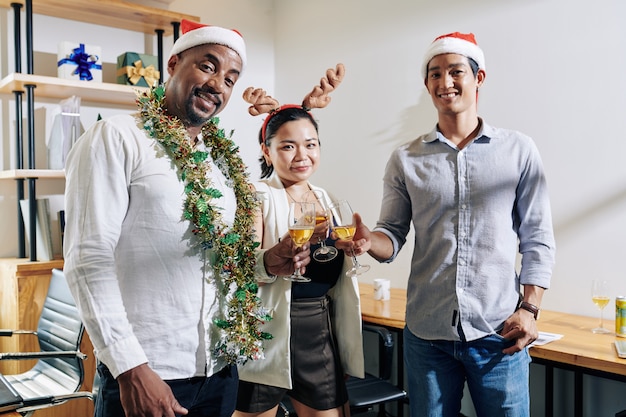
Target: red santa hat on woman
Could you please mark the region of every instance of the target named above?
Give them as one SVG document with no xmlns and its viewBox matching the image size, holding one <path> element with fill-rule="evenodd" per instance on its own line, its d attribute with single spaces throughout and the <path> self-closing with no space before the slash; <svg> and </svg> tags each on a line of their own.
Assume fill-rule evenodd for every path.
<svg viewBox="0 0 626 417">
<path fill-rule="evenodd" d="M 422 74 L 424 79 L 426 78 L 428 65 L 432 58 L 438 55 L 451 53 L 465 56 L 474 60 L 478 65 L 479 69 L 486 70 L 484 54 L 481 48 L 478 46 L 473 33 L 465 34 L 456 32 L 444 35 L 436 38 L 427 50 L 422 63 Z"/>
<path fill-rule="evenodd" d="M 235 51 L 240 57 L 242 61 L 242 70 L 246 66 L 246 50 L 245 43 L 241 34 L 237 31 L 233 29 L 226 29 L 221 27 L 201 24 L 184 19 L 181 22 L 181 30 L 183 35 L 178 38 L 174 44 L 170 53 L 170 57 L 196 46 L 206 44 L 217 44 L 229 47 Z"/>
</svg>

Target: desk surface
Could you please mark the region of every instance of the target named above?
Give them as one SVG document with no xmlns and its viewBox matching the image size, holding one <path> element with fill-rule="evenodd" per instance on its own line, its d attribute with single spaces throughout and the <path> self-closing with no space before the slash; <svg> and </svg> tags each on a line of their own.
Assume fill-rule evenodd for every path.
<svg viewBox="0 0 626 417">
<path fill-rule="evenodd" d="M 534 346 L 529 350 L 532 357 L 588 369 L 626 376 L 626 359 L 617 358 L 613 342 L 618 338 L 613 334 L 592 334 L 591 329 L 598 326 L 598 319 L 593 317 L 581 316 L 546 310 L 542 310 L 538 323 L 538 330 L 546 332 L 562 334 L 563 338 L 541 346 Z M 398 329 L 404 328 L 405 322 L 406 289 L 391 288 L 391 300 L 382 301 L 373 299 L 373 285 L 361 283 L 360 288 L 362 316 L 365 322 L 381 325 Z M 614 320 L 605 320 L 604 326 L 609 329 L 614 329 Z M 607 307 L 606 311 L 612 311 Z"/>
</svg>

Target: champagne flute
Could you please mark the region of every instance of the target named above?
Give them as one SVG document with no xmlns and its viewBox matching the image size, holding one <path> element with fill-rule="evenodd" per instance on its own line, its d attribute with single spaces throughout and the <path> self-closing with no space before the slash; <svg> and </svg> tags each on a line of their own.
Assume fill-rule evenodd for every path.
<svg viewBox="0 0 626 417">
<path fill-rule="evenodd" d="M 600 311 L 600 318 L 599 327 L 593 328 L 591 332 L 600 334 L 607 333 L 611 332 L 603 327 L 603 311 L 606 306 L 610 301 L 609 292 L 609 288 L 608 281 L 603 279 L 593 279 L 592 284 L 591 292 L 592 298 L 593 303 L 597 306 Z"/>
<path fill-rule="evenodd" d="M 321 246 L 313 252 L 312 257 L 319 262 L 327 262 L 332 260 L 338 256 L 338 250 L 333 246 L 327 246 L 324 240 L 328 237 L 332 218 L 323 192 L 319 190 L 311 190 L 304 194 L 304 201 L 316 203 L 322 208 L 322 212 L 316 211 L 316 225 L 326 221 L 329 226 L 326 230 L 324 238 L 318 236 L 318 242 Z"/>
<path fill-rule="evenodd" d="M 333 231 L 340 240 L 351 241 L 355 235 L 356 229 L 356 225 L 354 221 L 354 214 L 347 200 L 340 200 L 342 201 L 332 202 L 329 208 L 333 218 Z M 353 251 L 351 257 L 353 266 L 350 270 L 346 272 L 346 276 L 352 276 L 359 275 L 366 272 L 370 269 L 370 265 L 364 265 L 360 264 Z"/>
<path fill-rule="evenodd" d="M 295 245 L 299 248 L 309 241 L 313 234 L 315 226 L 315 204 L 306 202 L 291 202 L 289 210 L 289 233 Z M 284 277 L 284 279 L 296 282 L 309 282 L 310 278 L 304 277 L 301 273 L 298 267 L 291 276 Z"/>
</svg>

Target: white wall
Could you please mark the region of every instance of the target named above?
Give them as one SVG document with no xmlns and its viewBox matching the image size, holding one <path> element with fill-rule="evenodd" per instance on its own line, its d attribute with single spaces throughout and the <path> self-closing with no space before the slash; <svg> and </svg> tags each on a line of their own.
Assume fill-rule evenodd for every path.
<svg viewBox="0 0 626 417">
<path fill-rule="evenodd" d="M 597 316 L 589 295 L 590 279 L 600 275 L 614 281 L 614 294 L 626 294 L 626 277 L 622 276 L 623 236 L 626 231 L 626 167 L 623 163 L 626 98 L 626 81 L 620 74 L 626 63 L 626 3 L 619 0 L 591 2 L 577 0 L 493 1 L 389 1 L 353 0 L 308 2 L 284 0 L 276 2 L 276 61 L 277 97 L 296 101 L 326 69 L 341 60 L 346 66 L 346 78 L 327 109 L 317 112 L 321 127 L 324 164 L 314 181 L 349 199 L 370 225 L 374 225 L 379 211 L 384 166 L 391 149 L 431 129 L 437 117 L 419 75 L 422 53 L 436 36 L 453 31 L 474 32 L 487 57 L 487 80 L 481 91 L 479 112 L 490 124 L 521 130 L 535 139 L 544 161 L 550 187 L 557 244 L 557 260 L 551 289 L 545 295 L 543 308 Z M 626 402 L 613 382 L 593 379 L 586 389 L 586 416 L 609 415 L 626 407 Z M 362 278 L 367 281 L 377 277 L 389 277 L 397 287 L 405 286 L 412 244 L 407 246 L 395 264 L 379 266 Z M 571 415 L 571 390 L 562 389 L 568 375 L 556 374 L 558 391 L 555 400 L 563 415 Z M 590 399 L 603 391 L 603 409 Z M 542 405 L 535 402 L 532 415 L 541 415 Z M 605 316 L 613 312 L 610 305 Z M 541 398 L 541 391 L 532 398 Z"/>
<path fill-rule="evenodd" d="M 552 285 L 543 302 L 544 308 L 597 316 L 589 295 L 590 279 L 601 275 L 614 281 L 614 293 L 626 294 L 626 279 L 622 274 L 623 235 L 626 231 L 626 164 L 621 163 L 626 146 L 624 139 L 626 100 L 626 79 L 618 74 L 626 64 L 626 3 L 618 0 L 603 0 L 590 4 L 581 0 L 501 1 L 389 1 L 354 0 L 305 2 L 284 0 L 276 2 L 276 60 L 277 97 L 296 101 L 322 74 L 324 69 L 340 61 L 346 65 L 346 78 L 327 109 L 316 111 L 321 127 L 324 164 L 314 180 L 349 199 L 370 225 L 374 225 L 379 212 L 384 166 L 391 149 L 431 129 L 437 117 L 419 74 L 422 53 L 436 36 L 453 31 L 474 32 L 486 55 L 487 77 L 480 96 L 479 113 L 493 125 L 521 130 L 534 138 L 542 154 L 550 186 L 557 245 L 557 260 Z M 390 265 L 378 266 L 363 278 L 390 277 L 394 286 L 405 286 L 412 245 L 403 248 L 403 258 Z"/>
<path fill-rule="evenodd" d="M 422 54 L 434 37 L 451 31 L 474 32 L 486 55 L 487 79 L 481 93 L 479 112 L 489 124 L 521 130 L 534 138 L 542 155 L 550 186 L 557 245 L 557 260 L 551 289 L 545 295 L 543 308 L 597 317 L 589 295 L 590 279 L 601 275 L 614 281 L 614 294 L 626 294 L 626 277 L 622 276 L 623 236 L 626 232 L 626 164 L 622 162 L 626 147 L 626 78 L 621 75 L 626 64 L 626 2 L 619 0 L 599 0 L 592 3 L 580 0 L 444 0 L 436 2 L 421 0 L 391 0 L 386 2 L 367 0 L 257 0 L 211 1 L 174 0 L 170 9 L 200 16 L 202 21 L 240 29 L 248 43 L 249 65 L 228 108 L 222 114 L 223 127 L 234 130 L 254 177 L 258 176 L 256 136 L 262 120 L 249 116 L 239 94 L 248 86 L 262 87 L 282 102 L 299 102 L 330 66 L 342 61 L 346 66 L 347 76 L 327 109 L 314 111 L 320 122 L 323 162 L 313 181 L 350 201 L 369 225 L 374 226 L 379 211 L 384 167 L 391 149 L 432 128 L 437 118 L 419 75 Z M 0 256 L 15 256 L 14 241 L 13 182 L 0 181 Z M 377 277 L 389 277 L 396 287 L 405 287 L 412 244 L 406 246 L 398 259 L 390 265 L 378 265 L 372 258 L 361 258 L 374 268 L 362 278 L 366 283 Z M 99 43 L 114 56 L 128 49 L 118 45 L 151 43 L 114 30 L 78 30 L 81 41 Z M 36 32 L 35 48 L 55 48 L 60 24 L 67 36 L 77 23 L 53 20 L 49 31 Z M 9 166 L 12 155 L 6 140 L 6 115 L 12 105 L 2 101 L 2 166 Z M 622 398 L 615 394 L 606 400 L 606 413 L 587 415 L 608 415 L 626 407 Z M 0 58 L 2 77 L 13 67 L 4 53 Z M 0 38 L 4 44 L 8 37 L 3 28 Z M 563 393 L 562 403 L 570 401 L 568 392 Z M 608 318 L 612 311 L 611 304 L 605 313 Z M 600 380 L 593 387 L 606 387 Z"/>
</svg>

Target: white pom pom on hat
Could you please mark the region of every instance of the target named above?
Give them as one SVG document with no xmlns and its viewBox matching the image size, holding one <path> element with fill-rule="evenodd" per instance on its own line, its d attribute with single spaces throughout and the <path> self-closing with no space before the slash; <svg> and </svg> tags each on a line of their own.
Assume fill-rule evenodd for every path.
<svg viewBox="0 0 626 417">
<path fill-rule="evenodd" d="M 425 53 L 422 65 L 422 74 L 425 80 L 429 62 L 437 55 L 450 53 L 462 55 L 472 59 L 478 64 L 479 68 L 485 70 L 485 58 L 482 49 L 478 46 L 473 33 L 463 34 L 458 32 L 454 32 L 449 34 L 443 35 L 436 38 Z"/>
<path fill-rule="evenodd" d="M 240 57 L 242 61 L 242 70 L 246 65 L 246 49 L 244 40 L 241 34 L 237 31 L 233 29 L 226 29 L 221 27 L 203 24 L 183 19 L 181 22 L 181 30 L 183 35 L 178 38 L 174 44 L 170 53 L 170 57 L 196 46 L 206 44 L 217 44 L 226 46 L 234 50 Z"/>
</svg>

